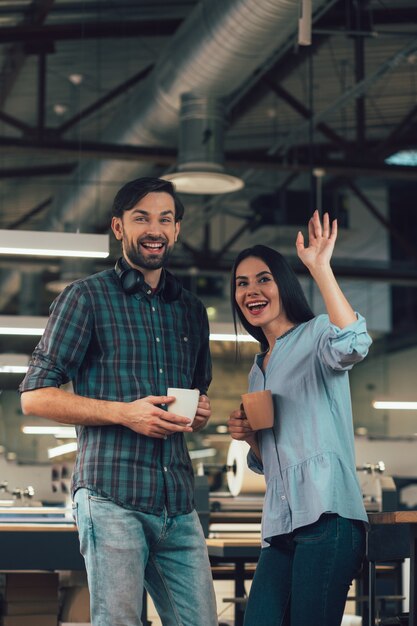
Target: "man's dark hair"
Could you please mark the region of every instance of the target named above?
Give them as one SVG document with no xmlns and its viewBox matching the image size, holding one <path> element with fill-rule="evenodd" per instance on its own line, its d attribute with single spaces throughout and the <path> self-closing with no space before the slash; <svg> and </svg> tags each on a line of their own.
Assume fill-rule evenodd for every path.
<svg viewBox="0 0 417 626">
<path fill-rule="evenodd" d="M 112 208 L 112 217 L 122 217 L 125 211 L 129 211 L 143 198 L 148 194 L 154 192 L 158 193 L 163 192 L 168 194 L 174 199 L 175 209 L 175 221 L 178 222 L 182 220 L 184 212 L 184 206 L 177 194 L 174 186 L 171 182 L 163 179 L 152 177 L 142 177 L 126 183 L 118 192 L 115 197 Z"/>
<path fill-rule="evenodd" d="M 247 332 L 259 341 L 263 350 L 268 349 L 268 342 L 261 328 L 253 326 L 247 321 L 236 302 L 235 296 L 236 290 L 236 270 L 241 261 L 249 257 L 255 257 L 261 259 L 268 267 L 277 285 L 282 306 L 289 321 L 298 324 L 312 319 L 314 315 L 306 299 L 300 283 L 294 271 L 284 257 L 274 249 L 263 245 L 256 245 L 240 252 L 234 262 L 231 277 L 231 302 L 235 333 L 237 334 L 237 316 Z"/>
</svg>

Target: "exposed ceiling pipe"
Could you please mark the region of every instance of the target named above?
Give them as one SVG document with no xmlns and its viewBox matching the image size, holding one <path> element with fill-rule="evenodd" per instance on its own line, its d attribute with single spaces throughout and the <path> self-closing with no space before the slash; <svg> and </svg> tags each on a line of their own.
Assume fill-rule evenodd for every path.
<svg viewBox="0 0 417 626">
<path fill-rule="evenodd" d="M 126 144 L 154 146 L 159 145 L 176 145 L 181 95 L 188 92 L 224 97 L 232 93 L 244 81 L 279 47 L 296 32 L 300 0 L 203 0 L 196 7 L 171 40 L 148 79 L 133 92 L 128 102 L 116 115 L 102 137 L 102 141 Z M 109 209 L 109 199 L 121 185 L 129 179 L 149 172 L 149 166 L 108 160 L 101 161 L 93 160 L 82 164 L 74 176 L 73 181 L 57 198 L 44 223 L 48 229 L 65 229 L 70 224 L 83 230 L 94 229 L 99 223 L 106 223 Z M 314 0 L 315 10 L 328 0 Z"/>
<path fill-rule="evenodd" d="M 300 0 L 201 0 L 170 41 L 147 80 L 134 90 L 126 104 L 121 107 L 102 137 L 102 141 L 125 144 L 152 146 L 176 145 L 181 95 L 188 92 L 221 97 L 226 97 L 233 92 L 278 49 L 291 37 L 296 37 Z M 39 229 L 91 231 L 107 222 L 111 199 L 122 184 L 130 179 L 150 173 L 150 166 L 111 160 L 92 160 L 83 162 L 75 172 L 71 181 L 55 199 Z M 313 12 L 326 3 L 330 0 L 313 0 Z"/>
</svg>

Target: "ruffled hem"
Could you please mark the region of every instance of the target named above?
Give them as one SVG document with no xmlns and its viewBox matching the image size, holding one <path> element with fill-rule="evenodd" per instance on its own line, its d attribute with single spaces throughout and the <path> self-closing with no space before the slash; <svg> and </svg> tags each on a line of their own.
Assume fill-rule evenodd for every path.
<svg viewBox="0 0 417 626">
<path fill-rule="evenodd" d="M 367 517 L 363 503 L 361 491 L 356 476 L 342 461 L 334 452 L 323 452 L 314 456 L 284 470 L 282 478 L 278 476 L 271 477 L 267 483 L 264 506 L 262 529 L 262 536 L 264 541 L 273 536 L 289 533 L 297 528 L 313 523 L 325 512 L 338 514 L 343 517 L 360 520 L 367 522 Z"/>
</svg>

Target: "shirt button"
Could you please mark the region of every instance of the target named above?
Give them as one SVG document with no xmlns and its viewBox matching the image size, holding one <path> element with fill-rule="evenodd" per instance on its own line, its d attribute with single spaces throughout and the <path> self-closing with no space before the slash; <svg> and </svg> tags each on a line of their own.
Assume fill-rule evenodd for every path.
<svg viewBox="0 0 417 626">
<path fill-rule="evenodd" d="M 156 309 L 153 305 L 152 308 L 151 308 L 154 313 L 156 310 Z"/>
<path fill-rule="evenodd" d="M 187 342 L 188 341 L 188 337 L 184 337 L 184 342 Z"/>
<path fill-rule="evenodd" d="M 164 472 L 167 472 L 168 470 L 166 466 L 163 467 Z"/>
<path fill-rule="evenodd" d="M 286 500 L 286 498 L 283 494 L 283 496 L 281 496 L 281 500 Z"/>
<path fill-rule="evenodd" d="M 156 337 L 156 342 L 160 342 L 160 338 L 158 337 Z"/>
<path fill-rule="evenodd" d="M 146 294 L 147 293 L 149 295 L 153 292 L 151 290 L 147 290 Z"/>
<path fill-rule="evenodd" d="M 161 368 L 159 369 L 159 373 L 163 373 L 164 370 Z"/>
</svg>

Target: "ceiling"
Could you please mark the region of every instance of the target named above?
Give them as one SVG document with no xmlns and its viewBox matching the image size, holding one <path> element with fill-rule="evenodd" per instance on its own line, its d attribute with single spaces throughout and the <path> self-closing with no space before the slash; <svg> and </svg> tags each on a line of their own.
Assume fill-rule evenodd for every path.
<svg viewBox="0 0 417 626">
<path fill-rule="evenodd" d="M 249 241 L 261 241 L 273 232 L 277 242 L 292 238 L 297 221 L 304 223 L 302 204 L 307 199 L 307 212 L 342 188 L 355 197 L 364 213 L 384 227 L 401 252 L 402 263 L 377 266 L 362 252 L 359 264 L 353 259 L 338 260 L 339 275 L 417 285 L 417 254 L 411 235 L 381 212 L 367 193 L 370 187 L 415 184 L 416 168 L 387 165 L 383 159 L 397 150 L 415 147 L 417 128 L 417 6 L 415 0 L 315 0 L 311 45 L 297 45 L 299 0 L 97 0 L 0 0 L 0 229 L 108 232 L 111 201 L 117 189 L 126 181 L 140 175 L 161 175 L 175 169 L 178 153 L 180 95 L 189 92 L 223 98 L 227 112 L 224 152 L 226 171 L 243 178 L 246 186 L 234 194 L 217 196 L 185 195 L 186 215 L 171 266 L 192 284 L 203 274 L 215 297 L 221 295 L 217 278 L 226 276 L 236 251 Z M 51 281 L 71 278 L 112 265 L 119 249 L 112 239 L 110 259 L 96 263 L 0 258 L 0 314 L 45 314 L 54 295 L 48 287 Z M 1 352 L 28 350 L 27 342 L 1 338 Z M 293 215 L 280 209 L 280 201 L 294 208 Z"/>
</svg>

